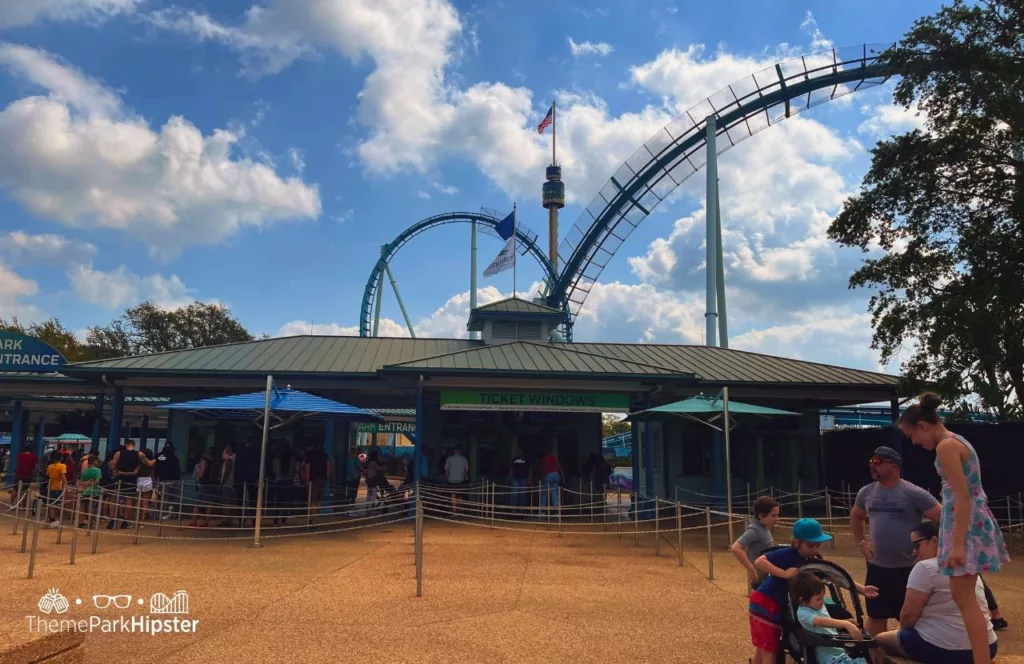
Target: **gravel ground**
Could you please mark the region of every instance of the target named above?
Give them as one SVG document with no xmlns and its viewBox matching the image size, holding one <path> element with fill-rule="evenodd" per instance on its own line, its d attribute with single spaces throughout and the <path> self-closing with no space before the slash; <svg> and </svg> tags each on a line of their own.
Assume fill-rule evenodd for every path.
<svg viewBox="0 0 1024 664">
<path fill-rule="evenodd" d="M 360 531 L 267 540 L 264 549 L 249 549 L 241 541 L 196 541 L 184 530 L 184 539 L 131 543 L 130 537 L 102 532 L 98 555 L 80 538 L 77 564 L 68 566 L 69 532 L 58 546 L 55 531 L 42 529 L 34 579 L 26 580 L 27 554 L 17 553 L 21 538 L 10 535 L 10 520 L 0 519 L 0 646 L 29 640 L 26 615 L 38 615 L 38 599 L 54 587 L 73 604 L 64 618 L 104 613 L 90 606 L 94 594 L 128 594 L 147 601 L 154 592 L 188 591 L 190 618 L 199 620 L 197 634 L 153 636 L 91 633 L 85 641 L 86 662 L 214 662 L 245 657 L 251 661 L 356 662 L 590 662 L 745 662 L 750 653 L 743 572 L 725 549 L 728 539 L 724 525 L 713 527 L 714 581 L 708 581 L 707 535 L 703 529 L 685 532 L 683 566 L 679 566 L 676 532 L 662 533 L 660 557 L 654 555 L 654 534 L 641 534 L 637 547 L 628 526 L 619 538 L 617 524 L 587 528 L 594 534 L 557 534 L 554 525 L 545 531 L 520 532 L 428 520 L 425 526 L 423 596 L 417 599 L 412 530 L 409 522 Z M 1024 565 L 1017 561 L 988 580 L 1011 627 L 1001 635 L 999 663 L 1023 661 L 1024 595 Z M 849 534 L 838 532 L 837 547 L 824 552 L 860 578 L 864 562 L 856 557 Z M 118 613 L 143 615 L 147 607 L 134 607 Z M 581 529 L 566 523 L 563 530 Z"/>
</svg>

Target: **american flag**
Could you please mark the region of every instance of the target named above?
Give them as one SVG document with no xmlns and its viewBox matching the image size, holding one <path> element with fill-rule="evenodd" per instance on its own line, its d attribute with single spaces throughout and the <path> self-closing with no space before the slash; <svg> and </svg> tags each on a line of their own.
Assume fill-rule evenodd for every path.
<svg viewBox="0 0 1024 664">
<path fill-rule="evenodd" d="M 538 134 L 543 134 L 546 128 L 552 124 L 553 118 L 554 103 L 546 115 L 537 128 Z"/>
</svg>

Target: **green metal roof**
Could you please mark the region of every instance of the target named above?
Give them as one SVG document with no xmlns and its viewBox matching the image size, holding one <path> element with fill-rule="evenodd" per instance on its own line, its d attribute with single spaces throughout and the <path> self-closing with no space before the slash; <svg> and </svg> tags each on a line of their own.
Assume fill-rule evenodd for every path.
<svg viewBox="0 0 1024 664">
<path fill-rule="evenodd" d="M 564 312 L 554 308 L 532 302 L 516 297 L 512 297 L 475 308 L 471 311 L 471 315 L 474 313 L 512 313 L 564 317 Z"/>
<path fill-rule="evenodd" d="M 653 365 L 609 357 L 599 354 L 584 352 L 564 344 L 556 345 L 524 341 L 490 345 L 407 362 L 386 367 L 385 371 L 431 370 L 431 373 L 501 372 L 521 374 L 527 373 L 588 374 L 613 374 L 619 376 L 673 376 L 694 378 L 692 372 L 681 372 Z"/>
<path fill-rule="evenodd" d="M 684 372 L 694 372 L 706 382 L 717 383 L 813 384 L 833 385 L 896 386 L 900 380 L 898 376 L 737 350 L 718 347 L 686 345 L 593 343 L 572 343 L 574 349 L 629 361 L 652 364 Z"/>
<path fill-rule="evenodd" d="M 522 342 L 486 346 L 480 341 L 461 339 L 425 339 L 317 336 L 295 336 L 133 357 L 70 364 L 62 369 L 69 376 L 138 374 L 161 375 L 301 374 L 336 375 L 375 374 L 386 367 L 424 370 L 457 370 L 503 372 L 520 371 L 558 374 L 566 371 L 626 375 L 694 375 L 702 382 L 715 384 L 820 385 L 895 387 L 899 381 L 897 376 L 716 347 L 675 345 L 592 343 L 544 343 Z"/>
<path fill-rule="evenodd" d="M 68 366 L 68 373 L 75 375 L 104 372 L 160 374 L 171 373 L 206 374 L 326 373 L 335 374 L 373 374 L 384 366 L 461 350 L 479 345 L 479 341 L 452 339 L 426 339 L 323 336 L 295 336 L 130 357 L 79 363 Z"/>
</svg>

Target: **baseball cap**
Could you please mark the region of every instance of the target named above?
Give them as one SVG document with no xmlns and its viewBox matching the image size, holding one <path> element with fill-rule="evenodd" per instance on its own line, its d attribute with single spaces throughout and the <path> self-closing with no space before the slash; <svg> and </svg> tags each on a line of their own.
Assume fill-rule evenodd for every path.
<svg viewBox="0 0 1024 664">
<path fill-rule="evenodd" d="M 829 541 L 833 539 L 831 535 L 823 532 L 821 525 L 816 519 L 808 518 L 804 518 L 796 521 L 793 527 L 793 538 L 810 543 L 820 543 Z"/>
<path fill-rule="evenodd" d="M 900 464 L 902 460 L 900 453 L 888 446 L 880 446 L 874 450 L 873 455 L 882 458 L 887 459 L 896 463 Z"/>
</svg>

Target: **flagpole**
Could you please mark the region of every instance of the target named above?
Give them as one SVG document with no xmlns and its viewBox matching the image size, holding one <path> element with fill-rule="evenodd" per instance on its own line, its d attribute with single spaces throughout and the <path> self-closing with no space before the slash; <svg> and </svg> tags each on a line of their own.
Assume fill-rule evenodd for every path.
<svg viewBox="0 0 1024 664">
<path fill-rule="evenodd" d="M 556 138 L 557 116 L 556 101 L 553 101 L 552 110 L 552 166 L 557 165 L 556 156 Z"/>
<path fill-rule="evenodd" d="M 513 207 L 513 223 L 512 246 L 513 274 L 513 297 L 516 296 L 516 235 L 517 226 L 516 205 L 514 202 Z"/>
</svg>

